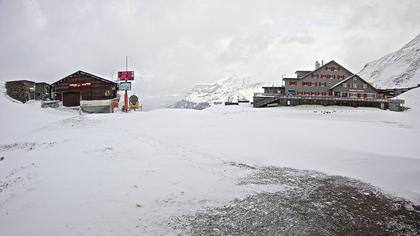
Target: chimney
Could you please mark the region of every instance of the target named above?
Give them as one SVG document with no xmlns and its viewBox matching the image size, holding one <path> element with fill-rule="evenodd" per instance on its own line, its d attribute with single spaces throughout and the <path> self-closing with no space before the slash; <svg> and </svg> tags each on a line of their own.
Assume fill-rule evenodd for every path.
<svg viewBox="0 0 420 236">
<path fill-rule="evenodd" d="M 320 68 L 320 64 L 319 61 L 316 61 L 315 64 L 315 70 Z"/>
<path fill-rule="evenodd" d="M 322 60 L 321 65 L 322 66 L 324 66 L 324 60 Z"/>
</svg>

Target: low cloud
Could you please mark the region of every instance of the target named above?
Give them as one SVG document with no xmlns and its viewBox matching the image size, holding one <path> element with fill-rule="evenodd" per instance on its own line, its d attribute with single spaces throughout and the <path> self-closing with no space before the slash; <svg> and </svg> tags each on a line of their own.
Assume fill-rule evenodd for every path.
<svg viewBox="0 0 420 236">
<path fill-rule="evenodd" d="M 124 69 L 125 55 L 129 56 L 129 67 L 136 71 L 141 91 L 157 94 L 173 93 L 190 89 L 194 84 L 214 81 L 232 74 L 251 77 L 255 80 L 278 81 L 283 74 L 292 75 L 295 69 L 312 69 L 316 60 L 326 60 L 335 59 L 356 73 L 366 63 L 400 47 L 420 33 L 420 4 L 418 0 L 387 1 L 373 0 L 332 1 L 328 0 L 315 2 L 301 0 L 287 1 L 265 0 L 224 1 L 220 0 L 137 1 L 127 0 L 112 1 L 108 0 L 74 1 L 28 0 L 0 1 L 0 80 L 23 78 L 53 82 L 79 69 L 86 70 L 109 78 L 116 75 L 116 71 Z"/>
</svg>

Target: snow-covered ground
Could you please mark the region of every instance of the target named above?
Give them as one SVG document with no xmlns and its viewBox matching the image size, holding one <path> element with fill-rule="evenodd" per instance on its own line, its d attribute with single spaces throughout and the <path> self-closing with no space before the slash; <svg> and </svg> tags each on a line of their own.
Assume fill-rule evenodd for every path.
<svg viewBox="0 0 420 236">
<path fill-rule="evenodd" d="M 420 135 L 420 88 L 402 95 L 412 109 L 401 113 L 365 108 L 327 107 L 308 107 L 256 109 L 249 106 L 215 106 L 202 111 L 166 109 L 143 112 L 81 115 L 76 111 L 41 109 L 39 103 L 20 104 L 12 102 L 4 96 L 0 95 L 0 158 L 5 157 L 0 163 L 0 235 L 133 235 L 174 233 L 167 222 L 170 217 L 192 213 L 205 207 L 218 206 L 236 198 L 242 198 L 253 193 L 278 190 L 275 186 L 237 185 L 238 179 L 249 174 L 250 170 L 231 163 L 238 163 L 254 166 L 267 166 L 288 167 L 321 171 L 329 174 L 353 177 L 380 187 L 386 192 L 420 203 L 420 149 L 418 142 Z"/>
</svg>

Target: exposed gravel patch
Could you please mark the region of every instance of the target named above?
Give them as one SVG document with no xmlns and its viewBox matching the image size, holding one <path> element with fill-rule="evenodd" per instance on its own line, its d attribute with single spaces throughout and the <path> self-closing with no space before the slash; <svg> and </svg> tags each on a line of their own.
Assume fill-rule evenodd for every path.
<svg viewBox="0 0 420 236">
<path fill-rule="evenodd" d="M 195 235 L 420 235 L 420 213 L 413 204 L 405 200 L 385 194 L 373 186 L 354 179 L 338 176 L 330 176 L 316 171 L 305 171 L 287 168 L 266 167 L 257 169 L 252 175 L 240 180 L 238 185 L 261 184 L 259 185 L 274 184 L 285 186 L 284 191 L 272 193 L 265 192 L 249 196 L 243 199 L 238 199 L 218 208 L 205 209 L 191 216 L 184 216 L 174 219 L 172 223 L 174 229 L 180 230 L 182 234 Z M 250 167 L 245 165 L 237 164 L 238 167 Z"/>
<path fill-rule="evenodd" d="M 32 142 L 24 142 L 20 143 L 14 143 L 4 144 L 0 144 L 0 153 L 5 152 L 20 150 L 25 151 L 32 151 L 40 147 L 49 148 L 55 145 L 57 143 L 53 142 L 36 143 Z"/>
</svg>

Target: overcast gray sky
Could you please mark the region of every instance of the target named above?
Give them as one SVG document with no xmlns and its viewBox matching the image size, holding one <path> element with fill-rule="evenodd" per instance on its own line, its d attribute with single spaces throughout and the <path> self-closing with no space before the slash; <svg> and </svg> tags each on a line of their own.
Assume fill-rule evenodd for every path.
<svg viewBox="0 0 420 236">
<path fill-rule="evenodd" d="M 45 0 L 0 0 L 0 80 L 24 78 L 39 81 L 53 82 L 79 69 L 110 78 L 112 73 L 124 69 L 125 56 L 129 55 L 129 68 L 135 70 L 143 91 L 161 94 L 189 90 L 194 84 L 214 81 L 233 74 L 250 77 L 254 80 L 271 81 L 280 81 L 282 74 L 293 76 L 295 69 L 313 69 L 315 60 L 329 60 L 334 59 L 356 73 L 367 63 L 399 48 L 420 33 L 420 0 L 327 0 L 323 1 L 283 0 L 119 0 L 66 1 Z"/>
</svg>

